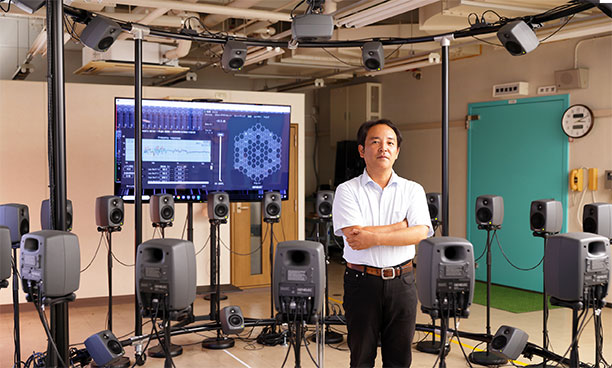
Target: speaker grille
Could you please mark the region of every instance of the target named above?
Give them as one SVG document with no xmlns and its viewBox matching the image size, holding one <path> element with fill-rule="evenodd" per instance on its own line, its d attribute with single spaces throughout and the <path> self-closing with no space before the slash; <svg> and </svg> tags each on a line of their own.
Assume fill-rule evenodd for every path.
<svg viewBox="0 0 612 368">
<path fill-rule="evenodd" d="M 583 228 L 584 232 L 595 233 L 597 233 L 597 223 L 594 218 L 590 217 L 586 217 L 588 218 L 584 219 Z"/>
<path fill-rule="evenodd" d="M 496 337 L 491 341 L 491 347 L 496 350 L 500 350 L 504 348 L 505 347 L 507 343 L 507 339 L 505 336 L 501 335 Z M 507 333 L 507 331 L 503 332 L 506 333 Z"/>
<path fill-rule="evenodd" d="M 365 60 L 365 64 L 366 68 L 373 70 L 375 70 L 379 68 L 380 66 L 380 61 L 374 58 L 369 58 Z M 374 56 L 374 52 L 369 52 L 370 56 Z"/>
<path fill-rule="evenodd" d="M 277 205 L 279 204 L 274 203 L 270 203 L 266 208 L 266 213 L 270 216 L 277 216 L 280 212 L 280 206 Z"/>
<path fill-rule="evenodd" d="M 490 209 L 485 207 L 483 207 L 478 210 L 476 215 L 479 222 L 484 223 L 490 222 L 492 219 L 492 213 Z"/>
<path fill-rule="evenodd" d="M 229 317 L 228 321 L 231 326 L 236 327 L 240 326 L 243 324 L 243 320 L 241 316 L 234 314 Z"/>
<path fill-rule="evenodd" d="M 545 223 L 545 219 L 543 214 L 538 212 L 532 215 L 530 219 L 530 222 L 533 229 L 540 229 L 544 227 Z M 540 204 L 538 207 L 541 208 Z"/>
<path fill-rule="evenodd" d="M 110 218 L 113 223 L 121 223 L 123 220 L 123 211 L 120 211 L 122 210 L 115 208 L 117 209 L 113 209 L 110 214 Z"/>
<path fill-rule="evenodd" d="M 20 230 L 19 230 L 22 236 L 23 235 L 29 233 L 29 222 L 27 219 L 23 219 L 20 224 Z"/>
<path fill-rule="evenodd" d="M 225 217 L 228 213 L 228 209 L 227 205 L 223 204 L 218 204 L 215 208 L 215 215 L 218 217 Z"/>
<path fill-rule="evenodd" d="M 236 57 L 238 58 L 234 58 L 230 59 L 229 64 L 230 68 L 235 69 L 240 69 L 244 65 L 244 61 L 242 58 Z M 235 53 L 239 55 L 241 53 L 238 51 Z"/>
<path fill-rule="evenodd" d="M 114 340 L 110 340 L 107 344 L 108 349 L 114 354 L 117 355 L 119 355 L 123 353 L 123 350 L 121 345 L 118 341 Z M 104 337 L 107 338 L 109 337 L 105 335 Z"/>
<path fill-rule="evenodd" d="M 174 209 L 170 206 L 163 206 L 161 210 L 161 215 L 163 220 L 169 221 L 173 218 L 174 214 Z"/>
<path fill-rule="evenodd" d="M 328 202 L 321 202 L 319 206 L 319 211 L 321 215 L 326 216 L 331 214 L 332 210 L 332 205 Z"/>
</svg>

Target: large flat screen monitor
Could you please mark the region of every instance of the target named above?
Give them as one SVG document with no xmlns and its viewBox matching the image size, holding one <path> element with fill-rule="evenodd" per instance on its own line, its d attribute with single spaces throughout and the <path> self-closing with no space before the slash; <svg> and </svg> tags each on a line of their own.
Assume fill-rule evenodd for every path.
<svg viewBox="0 0 612 368">
<path fill-rule="evenodd" d="M 205 202 L 208 192 L 225 191 L 233 201 L 260 201 L 265 191 L 279 191 L 284 199 L 288 198 L 289 158 L 290 106 L 251 104 L 146 99 L 142 101 L 142 199 L 146 201 L 151 194 L 165 193 L 172 194 L 177 202 Z M 134 133 L 134 98 L 115 98 L 115 194 L 127 201 L 134 201 L 135 144 Z"/>
</svg>

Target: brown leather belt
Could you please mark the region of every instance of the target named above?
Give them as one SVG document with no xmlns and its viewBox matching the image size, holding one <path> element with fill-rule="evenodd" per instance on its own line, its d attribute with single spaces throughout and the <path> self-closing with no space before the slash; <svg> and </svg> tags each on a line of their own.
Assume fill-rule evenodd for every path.
<svg viewBox="0 0 612 368">
<path fill-rule="evenodd" d="M 412 272 L 413 268 L 413 263 L 411 259 L 410 261 L 398 266 L 379 268 L 370 266 L 353 264 L 347 262 L 346 267 L 359 272 L 364 272 L 371 275 L 375 276 L 380 277 L 385 280 L 392 279 L 408 272 Z"/>
</svg>

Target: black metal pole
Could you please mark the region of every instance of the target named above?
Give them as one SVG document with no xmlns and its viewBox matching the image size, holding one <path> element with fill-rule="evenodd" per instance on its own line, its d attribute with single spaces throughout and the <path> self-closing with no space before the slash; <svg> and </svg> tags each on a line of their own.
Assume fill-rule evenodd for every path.
<svg viewBox="0 0 612 368">
<path fill-rule="evenodd" d="M 542 292 L 543 298 L 543 348 L 547 351 L 549 343 L 548 338 L 547 323 L 549 312 L 548 303 L 546 291 L 546 286 L 545 279 L 546 275 L 545 268 L 545 262 L 542 262 L 543 274 L 543 290 Z M 546 254 L 546 249 L 548 237 L 546 234 L 544 237 L 544 254 Z M 547 364 L 547 360 L 545 356 L 543 358 L 542 368 L 546 368 Z"/>
<path fill-rule="evenodd" d="M 109 229 L 107 234 L 108 244 L 107 264 L 108 282 L 108 329 L 112 332 L 113 328 L 112 327 L 112 318 L 113 314 L 112 307 L 113 304 L 112 299 L 112 262 L 113 264 L 112 257 L 112 236 Z"/>
<path fill-rule="evenodd" d="M 210 232 L 211 236 L 210 253 L 210 288 L 211 292 L 210 297 L 210 320 L 217 321 L 216 299 L 220 296 L 216 293 L 217 277 L 216 269 L 217 267 L 216 263 L 217 261 L 216 253 L 217 241 L 217 224 L 211 222 Z"/>
<path fill-rule="evenodd" d="M 193 204 L 192 202 L 188 202 L 187 211 L 188 214 L 187 219 L 188 223 L 187 224 L 187 239 L 192 242 L 194 241 L 193 234 Z"/>
<path fill-rule="evenodd" d="M 448 101 L 449 97 L 449 56 L 450 36 L 441 38 L 442 64 L 442 236 L 449 236 L 449 163 L 449 159 L 449 115 L 448 117 L 449 103 Z"/>
<path fill-rule="evenodd" d="M 17 248 L 12 248 L 13 254 L 12 277 L 13 312 L 14 322 L 14 336 L 15 340 L 14 353 L 14 367 L 21 367 L 21 356 L 20 333 L 19 303 L 19 280 L 18 261 Z"/>
<path fill-rule="evenodd" d="M 274 303 L 273 299 L 274 291 L 273 293 L 274 288 L 274 284 L 273 275 L 274 274 L 273 255 L 274 248 L 273 243 L 273 228 L 274 222 L 269 222 L 270 226 L 270 247 L 269 251 L 270 269 L 270 281 L 271 285 L 270 290 L 270 318 L 273 319 L 274 317 Z M 274 334 L 276 326 L 273 326 L 274 330 L 271 330 Z"/>
<path fill-rule="evenodd" d="M 486 303 L 486 334 L 491 336 L 490 315 L 490 307 L 491 271 L 492 265 L 491 244 L 490 229 L 487 229 L 487 238 L 486 242 L 487 254 L 487 286 L 486 290 L 487 294 Z M 490 350 L 490 344 L 491 343 L 487 342 L 487 354 Z"/>
<path fill-rule="evenodd" d="M 66 231 L 66 200 L 67 194 L 66 179 L 65 105 L 64 82 L 64 58 L 63 39 L 64 35 L 63 10 L 63 2 L 47 0 L 47 26 L 48 48 L 47 56 L 48 64 L 48 93 L 49 124 L 51 128 L 52 135 L 50 139 L 53 161 L 50 168 L 53 172 L 50 195 L 50 212 L 55 216 L 52 216 L 53 229 Z M 50 309 L 51 327 L 51 335 L 56 344 L 60 359 L 65 362 L 69 362 L 69 331 L 68 306 L 66 301 L 52 305 Z M 47 355 L 47 364 L 51 366 L 58 366 L 58 359 L 53 349 L 49 347 Z"/>
<path fill-rule="evenodd" d="M 135 151 L 134 185 L 135 205 L 135 258 L 138 251 L 138 247 L 142 242 L 142 41 L 143 35 L 141 31 L 137 30 L 134 33 L 135 67 L 135 82 L 134 127 Z M 137 295 L 135 295 L 135 334 L 138 335 L 142 334 L 142 320 Z M 135 280 L 137 279 L 137 275 L 135 275 Z"/>
</svg>

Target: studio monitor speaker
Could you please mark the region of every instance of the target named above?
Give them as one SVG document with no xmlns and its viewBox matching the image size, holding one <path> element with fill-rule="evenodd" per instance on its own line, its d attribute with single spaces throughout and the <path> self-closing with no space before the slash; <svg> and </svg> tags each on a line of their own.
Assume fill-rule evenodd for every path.
<svg viewBox="0 0 612 368">
<path fill-rule="evenodd" d="M 439 237 L 422 240 L 418 245 L 417 288 L 423 311 L 427 313 L 441 309 L 440 294 L 458 294 L 464 305 L 458 305 L 459 316 L 468 317 L 468 308 L 472 304 L 474 285 L 474 262 L 473 247 L 471 243 L 465 239 L 452 237 Z"/>
<path fill-rule="evenodd" d="M 384 65 L 384 53 L 382 43 L 374 41 L 364 43 L 362 50 L 362 58 L 363 64 L 366 70 L 371 71 L 379 71 L 383 69 Z"/>
<path fill-rule="evenodd" d="M 162 239 L 156 238 L 145 242 L 139 245 L 136 260 L 136 284 L 138 299 L 145 311 L 152 312 L 155 308 L 152 301 L 154 296 L 165 296 L 169 311 L 181 311 L 186 309 L 194 302 L 196 295 L 196 270 L 194 246 L 192 242 L 178 239 Z M 163 303 L 159 308 L 164 308 Z"/>
<path fill-rule="evenodd" d="M 28 206 L 21 204 L 5 204 L 0 206 L 0 225 L 8 227 L 11 235 L 11 241 L 14 245 L 19 243 L 23 235 L 29 233 L 29 215 Z"/>
<path fill-rule="evenodd" d="M 528 334 L 518 328 L 502 325 L 495 334 L 490 345 L 492 351 L 500 353 L 508 359 L 515 360 L 521 355 L 528 341 Z"/>
<path fill-rule="evenodd" d="M 228 306 L 223 308 L 220 312 L 220 319 L 222 330 L 224 334 L 237 334 L 241 333 L 244 329 L 244 319 L 241 310 L 239 306 Z"/>
<path fill-rule="evenodd" d="M 286 308 L 290 308 L 290 300 L 299 298 L 303 301 L 307 299 L 309 304 L 307 309 L 309 313 L 304 313 L 304 318 L 310 318 L 322 310 L 324 298 L 325 276 L 324 251 L 321 243 L 309 241 L 287 241 L 278 243 L 275 253 L 272 291 L 276 310 L 284 314 L 291 312 Z"/>
<path fill-rule="evenodd" d="M 49 230 L 53 229 L 51 222 L 50 203 L 49 199 L 44 199 L 41 204 L 41 228 L 44 230 Z M 66 231 L 71 231 L 73 226 L 73 217 L 74 219 L 72 201 L 68 199 L 66 201 Z M 61 229 L 55 229 L 58 230 L 63 230 Z"/>
<path fill-rule="evenodd" d="M 228 40 L 225 44 L 222 56 L 222 67 L 226 72 L 231 71 L 236 71 L 240 70 L 243 66 L 245 62 L 247 54 L 247 48 L 245 43 L 238 41 L 232 40 Z"/>
<path fill-rule="evenodd" d="M 149 204 L 151 222 L 157 224 L 167 224 L 173 222 L 174 218 L 174 200 L 171 194 L 156 194 L 151 196 Z"/>
<path fill-rule="evenodd" d="M 497 37 L 510 54 L 516 56 L 523 55 L 532 51 L 539 45 L 539 41 L 534 32 L 528 24 L 521 20 L 517 20 L 508 23 L 501 27 L 497 33 Z"/>
<path fill-rule="evenodd" d="M 426 195 L 430 216 L 432 222 L 442 222 L 442 198 L 440 193 L 427 193 Z"/>
<path fill-rule="evenodd" d="M 501 226 L 503 222 L 504 212 L 504 205 L 502 196 L 490 195 L 481 195 L 476 200 L 475 212 L 476 214 L 476 221 L 478 225 L 489 226 Z"/>
<path fill-rule="evenodd" d="M 583 213 L 583 231 L 600 235 L 609 239 L 612 239 L 612 204 L 608 203 L 592 203 L 584 206 Z"/>
<path fill-rule="evenodd" d="M 319 218 L 328 219 L 332 218 L 332 212 L 334 196 L 334 192 L 329 190 L 323 190 L 317 192 L 316 201 L 316 211 Z"/>
<path fill-rule="evenodd" d="M 547 239 L 544 259 L 545 281 L 546 291 L 549 295 L 561 300 L 570 301 L 583 301 L 585 288 L 601 285 L 601 299 L 607 295 L 610 269 L 610 244 L 608 239 L 599 235 L 588 233 L 577 232 L 554 235 Z"/>
<path fill-rule="evenodd" d="M 6 280 L 10 277 L 11 273 L 11 267 L 12 263 L 11 258 L 11 249 L 12 247 L 9 228 L 5 226 L 0 226 L 0 281 Z"/>
<path fill-rule="evenodd" d="M 118 227 L 123 225 L 124 217 L 124 201 L 120 197 L 107 195 L 107 196 L 96 197 L 95 208 L 96 225 L 103 228 L 114 227 Z"/>
<path fill-rule="evenodd" d="M 121 32 L 121 27 L 115 21 L 103 16 L 98 15 L 90 21 L 83 30 L 80 36 L 80 39 L 83 44 L 97 51 L 102 52 L 107 51 L 114 42 Z"/>
<path fill-rule="evenodd" d="M 68 295 L 78 290 L 80 281 L 80 251 L 78 238 L 75 234 L 57 230 L 43 230 L 27 234 L 22 237 L 20 249 L 20 258 L 21 276 L 25 291 L 29 289 L 28 285 L 30 280 L 33 284 L 40 283 L 39 293 L 43 296 L 50 297 L 59 297 Z"/>
<path fill-rule="evenodd" d="M 87 338 L 84 343 L 87 351 L 98 367 L 111 366 L 124 355 L 125 352 L 122 345 L 111 331 L 107 330 L 95 334 Z"/>
<path fill-rule="evenodd" d="M 264 221 L 269 220 L 276 220 L 280 219 L 281 213 L 281 196 L 279 192 L 265 192 L 263 199 L 263 207 Z"/>
<path fill-rule="evenodd" d="M 207 207 L 209 220 L 218 220 L 222 222 L 226 222 L 228 218 L 229 214 L 229 195 L 225 192 L 216 192 L 212 193 L 209 193 L 207 197 Z"/>
<path fill-rule="evenodd" d="M 561 202 L 551 199 L 535 200 L 531 203 L 530 214 L 530 222 L 531 230 L 538 232 L 548 233 L 552 234 L 561 232 L 563 221 L 563 210 Z"/>
</svg>

